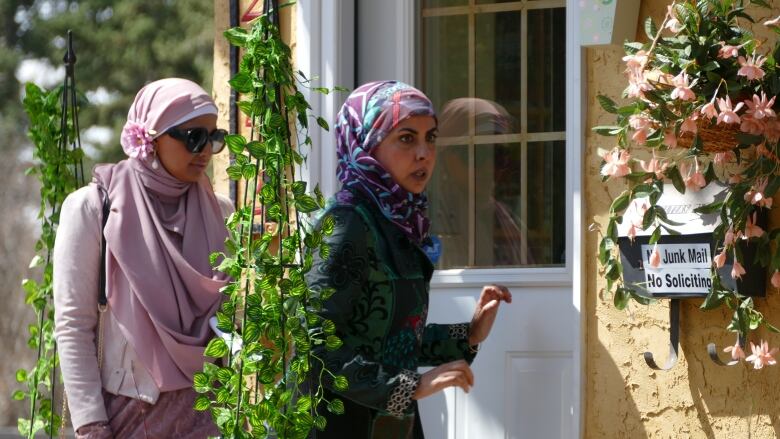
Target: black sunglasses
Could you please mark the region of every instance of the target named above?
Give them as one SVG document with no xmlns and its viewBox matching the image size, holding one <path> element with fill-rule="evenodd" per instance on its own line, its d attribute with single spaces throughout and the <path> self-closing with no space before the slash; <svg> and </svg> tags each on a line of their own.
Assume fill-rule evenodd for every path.
<svg viewBox="0 0 780 439">
<path fill-rule="evenodd" d="M 175 139 L 183 142 L 187 150 L 194 154 L 201 153 L 207 142 L 211 141 L 211 150 L 213 154 L 219 153 L 225 147 L 225 138 L 227 131 L 223 129 L 216 129 L 210 133 L 203 127 L 196 127 L 183 130 L 175 127 L 167 130 L 165 133 Z"/>
</svg>

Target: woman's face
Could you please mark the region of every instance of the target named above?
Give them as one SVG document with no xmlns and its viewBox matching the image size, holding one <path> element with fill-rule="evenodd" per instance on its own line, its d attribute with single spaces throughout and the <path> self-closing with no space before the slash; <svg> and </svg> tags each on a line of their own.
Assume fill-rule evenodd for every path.
<svg viewBox="0 0 780 439">
<path fill-rule="evenodd" d="M 167 134 L 163 134 L 156 139 L 156 153 L 163 167 L 174 177 L 181 181 L 190 183 L 197 182 L 205 172 L 212 156 L 211 144 L 207 143 L 200 153 L 194 154 L 186 149 L 184 142 L 173 138 Z M 182 130 L 198 127 L 206 128 L 209 133 L 216 129 L 217 115 L 208 114 L 196 117 L 176 127 Z"/>
<path fill-rule="evenodd" d="M 392 177 L 401 187 L 410 192 L 417 194 L 422 193 L 431 177 L 435 165 L 436 157 L 435 143 L 437 128 L 435 119 L 431 116 L 412 116 L 400 122 L 374 150 L 371 155 L 389 172 Z"/>
</svg>

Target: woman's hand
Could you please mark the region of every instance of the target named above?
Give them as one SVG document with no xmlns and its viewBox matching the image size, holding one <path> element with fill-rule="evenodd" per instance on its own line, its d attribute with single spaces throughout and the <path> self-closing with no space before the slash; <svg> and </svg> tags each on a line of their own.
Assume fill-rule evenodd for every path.
<svg viewBox="0 0 780 439">
<path fill-rule="evenodd" d="M 483 288 L 479 299 L 476 306 L 475 312 L 470 325 L 469 337 L 468 341 L 471 346 L 477 345 L 486 339 L 491 330 L 497 314 L 500 304 L 502 300 L 507 303 L 511 303 L 513 297 L 507 287 L 500 285 L 486 285 Z"/>
<path fill-rule="evenodd" d="M 423 374 L 420 379 L 418 386 L 412 398 L 418 400 L 424 398 L 440 391 L 448 387 L 452 387 L 456 386 L 462 388 L 467 394 L 474 383 L 474 376 L 467 362 L 463 360 L 459 360 L 443 364 Z"/>
</svg>

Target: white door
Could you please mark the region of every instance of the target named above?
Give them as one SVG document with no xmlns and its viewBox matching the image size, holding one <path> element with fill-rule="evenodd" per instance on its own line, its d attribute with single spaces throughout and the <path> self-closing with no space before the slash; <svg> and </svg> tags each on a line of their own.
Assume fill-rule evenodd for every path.
<svg viewBox="0 0 780 439">
<path fill-rule="evenodd" d="M 518 1 L 484 0 L 312 0 L 299 2 L 297 59 L 299 67 L 319 75 L 325 86 L 341 85 L 352 86 L 378 79 L 398 79 L 419 87 L 431 97 L 438 109 L 440 127 L 438 167 L 429 189 L 433 232 L 443 243 L 443 253 L 433 278 L 429 322 L 469 321 L 482 284 L 499 282 L 511 288 L 515 302 L 502 308 L 491 337 L 484 343 L 473 365 L 476 383 L 469 395 L 453 388 L 420 403 L 427 438 L 572 438 L 580 436 L 581 387 L 580 246 L 581 115 L 580 52 L 576 43 L 577 21 L 565 6 L 575 0 Z M 319 151 L 311 154 L 307 173 L 329 193 L 336 191 L 330 134 L 314 139 Z M 332 120 L 345 96 L 312 96 L 315 110 Z"/>
</svg>

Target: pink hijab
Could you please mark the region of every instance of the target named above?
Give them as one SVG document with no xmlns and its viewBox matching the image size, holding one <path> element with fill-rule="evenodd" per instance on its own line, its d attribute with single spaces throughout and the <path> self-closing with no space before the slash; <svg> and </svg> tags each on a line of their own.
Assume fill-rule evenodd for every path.
<svg viewBox="0 0 780 439">
<path fill-rule="evenodd" d="M 132 157 L 116 164 L 97 166 L 94 172 L 95 182 L 107 189 L 112 208 L 104 230 L 106 238 L 107 295 L 109 307 L 121 330 L 162 392 L 191 386 L 193 374 L 202 369 L 204 348 L 211 336 L 208 321 L 219 308 L 223 295 L 218 291 L 227 283 L 227 276 L 213 270 L 209 262 L 209 254 L 223 250 L 227 234 L 220 208 L 209 181 L 205 175 L 196 183 L 184 183 L 170 175 L 162 166 L 152 167 L 146 154 L 131 154 L 148 147 L 146 139 L 153 138 L 171 127 L 203 114 L 216 114 L 217 109 L 209 95 L 195 83 L 182 79 L 170 78 L 150 83 L 139 91 L 130 109 L 122 137 L 123 148 Z"/>
</svg>

